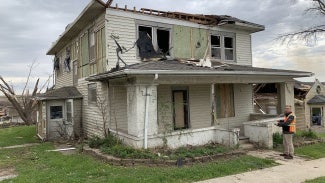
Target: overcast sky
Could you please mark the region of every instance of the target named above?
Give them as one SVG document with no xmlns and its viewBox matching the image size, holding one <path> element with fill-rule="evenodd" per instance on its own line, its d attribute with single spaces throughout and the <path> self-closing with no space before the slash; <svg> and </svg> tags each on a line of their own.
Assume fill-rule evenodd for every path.
<svg viewBox="0 0 325 183">
<path fill-rule="evenodd" d="M 325 24 L 325 18 L 317 15 L 305 15 L 304 10 L 311 5 L 306 0 L 253 0 L 177 0 L 116 0 L 112 3 L 118 3 L 121 7 L 126 4 L 130 7 L 136 6 L 138 9 L 142 7 L 163 10 L 179 11 L 192 13 L 224 15 L 225 14 L 233 16 L 259 24 L 265 25 L 266 29 L 265 31 L 253 34 L 253 66 L 285 69 L 311 71 L 315 73 L 320 80 L 325 81 L 325 37 L 320 37 L 316 44 L 297 43 L 289 45 L 281 45 L 280 42 L 274 41 L 277 35 L 301 29 L 319 23 Z M 0 74 L 10 81 L 15 85 L 21 86 L 28 72 L 28 65 L 37 60 L 37 66 L 33 73 L 33 77 L 39 77 L 44 81 L 52 72 L 52 57 L 45 55 L 50 46 L 64 30 L 67 24 L 71 23 L 91 0 L 0 0 L 0 35 L 1 39 L 0 44 Z M 307 79 L 312 82 L 316 77 Z"/>
</svg>

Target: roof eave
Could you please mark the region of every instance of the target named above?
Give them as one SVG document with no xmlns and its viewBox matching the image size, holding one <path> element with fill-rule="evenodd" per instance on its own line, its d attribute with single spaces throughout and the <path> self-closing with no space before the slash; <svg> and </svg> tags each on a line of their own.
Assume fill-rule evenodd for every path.
<svg viewBox="0 0 325 183">
<path fill-rule="evenodd" d="M 240 29 L 248 31 L 252 33 L 263 31 L 265 30 L 265 27 L 266 26 L 257 24 L 251 23 L 235 22 L 231 24 L 230 23 L 228 24 L 220 25 L 223 26 L 233 28 L 240 28 Z"/>
<path fill-rule="evenodd" d="M 104 13 L 106 8 L 105 3 L 104 3 L 100 0 L 92 0 L 83 10 L 79 15 L 71 24 L 62 34 L 58 39 L 57 41 L 53 43 L 49 50 L 48 49 L 47 55 L 55 55 L 56 51 L 57 53 L 61 47 L 65 45 L 64 42 L 67 40 L 65 39 L 69 40 L 69 36 L 67 36 L 70 32 L 74 32 L 73 31 L 78 29 L 78 27 L 84 27 L 79 25 L 83 24 L 89 21 L 84 21 L 82 20 L 88 17 L 94 18 L 92 16 L 93 14 L 91 13 L 97 13 L 97 17 L 101 12 L 96 8 L 101 7 L 103 8 L 103 11 Z M 63 42 L 63 44 L 59 45 Z"/>
<path fill-rule="evenodd" d="M 248 75 L 279 76 L 284 76 L 293 78 L 304 77 L 310 77 L 314 75 L 313 73 L 307 72 L 288 73 L 286 72 L 272 72 L 250 71 L 207 71 L 192 71 L 162 70 L 140 70 L 130 69 L 127 69 L 123 70 L 111 73 L 103 74 L 97 77 L 95 76 L 91 76 L 85 80 L 90 81 L 97 81 L 102 80 L 119 77 L 119 76 L 136 75 L 150 75 L 154 74 L 169 75 L 190 75 L 197 76 L 201 75 L 202 76 L 206 75 L 207 76 L 216 75 L 220 76 L 239 75 Z"/>
</svg>

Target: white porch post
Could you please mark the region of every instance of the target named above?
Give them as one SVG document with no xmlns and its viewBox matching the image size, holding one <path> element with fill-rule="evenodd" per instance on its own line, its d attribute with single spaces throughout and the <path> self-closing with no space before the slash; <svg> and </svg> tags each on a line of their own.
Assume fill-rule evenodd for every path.
<svg viewBox="0 0 325 183">
<path fill-rule="evenodd" d="M 295 111 L 294 100 L 294 83 L 293 81 L 289 81 L 291 82 L 280 83 L 278 89 L 281 91 L 278 91 L 280 96 L 278 100 L 279 103 L 280 101 L 280 109 L 281 109 L 280 113 L 282 113 L 284 110 L 286 105 L 291 105 L 292 107 L 292 111 Z"/>
<path fill-rule="evenodd" d="M 145 141 L 145 136 L 151 136 L 157 134 L 158 130 L 157 117 L 157 85 L 138 85 L 131 85 L 127 87 L 127 108 L 128 114 L 127 112 L 128 126 L 128 133 L 133 136 L 143 138 Z M 147 140 L 145 145 L 143 141 L 143 148 L 147 144 Z M 145 125 L 146 117 L 148 123 Z M 146 99 L 148 100 L 146 103 Z M 144 128 L 147 127 L 147 129 Z"/>
</svg>

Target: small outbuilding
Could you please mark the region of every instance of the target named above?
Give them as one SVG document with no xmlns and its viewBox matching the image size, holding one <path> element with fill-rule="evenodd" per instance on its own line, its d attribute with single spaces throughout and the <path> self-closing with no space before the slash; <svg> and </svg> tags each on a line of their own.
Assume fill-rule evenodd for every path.
<svg viewBox="0 0 325 183">
<path fill-rule="evenodd" d="M 78 91 L 76 87 L 70 86 L 68 87 L 63 87 L 58 89 L 54 89 L 50 90 L 43 94 L 38 96 L 37 99 L 39 102 L 37 121 L 37 133 L 40 138 L 44 140 L 51 140 L 56 139 L 61 137 L 64 138 L 74 139 L 81 136 L 81 126 L 82 94 Z"/>
</svg>

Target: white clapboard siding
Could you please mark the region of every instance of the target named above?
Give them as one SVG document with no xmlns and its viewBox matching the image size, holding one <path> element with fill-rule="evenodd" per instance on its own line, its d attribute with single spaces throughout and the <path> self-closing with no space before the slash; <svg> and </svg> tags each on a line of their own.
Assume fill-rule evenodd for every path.
<svg viewBox="0 0 325 183">
<path fill-rule="evenodd" d="M 84 132 L 87 137 L 96 136 L 102 136 L 103 134 L 102 128 L 103 124 L 102 118 L 98 107 L 94 104 L 88 104 L 88 86 L 89 82 L 88 82 L 83 79 L 79 79 L 78 84 L 78 90 L 82 93 L 83 97 L 82 106 L 82 124 Z M 102 92 L 101 89 L 102 91 L 101 83 L 97 83 L 97 92 L 99 96 Z"/>
<path fill-rule="evenodd" d="M 64 87 L 67 86 L 72 86 L 73 84 L 73 77 L 72 66 L 72 62 L 70 62 L 70 71 L 65 71 L 65 66 L 64 62 L 66 58 L 66 48 L 68 45 L 62 49 L 58 54 L 59 57 L 60 55 L 60 66 L 59 71 L 56 71 L 55 82 L 55 87 L 58 88 Z"/>
<path fill-rule="evenodd" d="M 112 86 L 111 88 L 110 86 L 111 101 L 110 99 L 111 105 L 111 109 L 110 114 L 111 112 L 110 122 L 110 128 L 116 130 L 116 126 L 118 131 L 121 131 L 126 133 L 128 132 L 128 128 L 127 109 L 127 90 L 125 86 Z"/>
<path fill-rule="evenodd" d="M 189 97 L 190 127 L 193 129 L 203 128 L 211 126 L 211 120 L 210 85 L 189 85 Z M 251 85 L 245 84 L 234 84 L 234 97 L 235 113 L 235 117 L 226 118 L 218 119 L 218 122 L 222 127 L 231 129 L 234 128 L 242 128 L 243 127 L 242 123 L 249 121 L 249 117 L 252 112 L 253 114 L 252 93 L 252 89 Z M 170 85 L 158 85 L 158 114 L 159 132 L 161 133 L 164 126 L 163 123 L 168 123 L 166 124 L 173 125 L 172 97 L 171 94 L 172 86 Z"/>
<path fill-rule="evenodd" d="M 236 52 L 237 64 L 242 65 L 252 65 L 252 55 L 251 42 L 251 38 L 250 34 L 246 33 L 236 33 Z"/>
<path fill-rule="evenodd" d="M 190 123 L 190 127 L 194 129 L 209 127 L 211 126 L 211 102 L 210 98 L 211 98 L 210 94 L 211 92 L 210 85 L 193 85 L 189 86 L 189 101 Z"/>
<path fill-rule="evenodd" d="M 159 125 L 158 133 L 161 133 L 169 131 L 172 129 L 173 123 L 173 119 L 172 102 L 171 85 L 158 85 L 157 90 L 157 105 L 158 113 L 158 127 Z"/>
<path fill-rule="evenodd" d="M 135 20 L 131 17 L 129 18 L 112 15 L 107 15 L 106 34 L 108 46 L 107 51 L 108 67 L 109 69 L 115 67 L 115 66 L 117 62 L 117 57 L 116 50 L 117 46 L 113 39 L 112 40 L 111 35 L 117 36 L 119 39 L 117 40 L 121 46 L 125 47 L 127 49 L 133 47 L 135 42 L 136 42 L 136 35 Z M 127 52 L 128 53 L 121 54 L 122 59 L 128 64 L 133 64 L 139 62 L 139 61 L 136 57 L 136 47 L 134 47 L 134 48 Z M 121 63 L 121 66 L 123 66 L 123 63 Z"/>
</svg>

